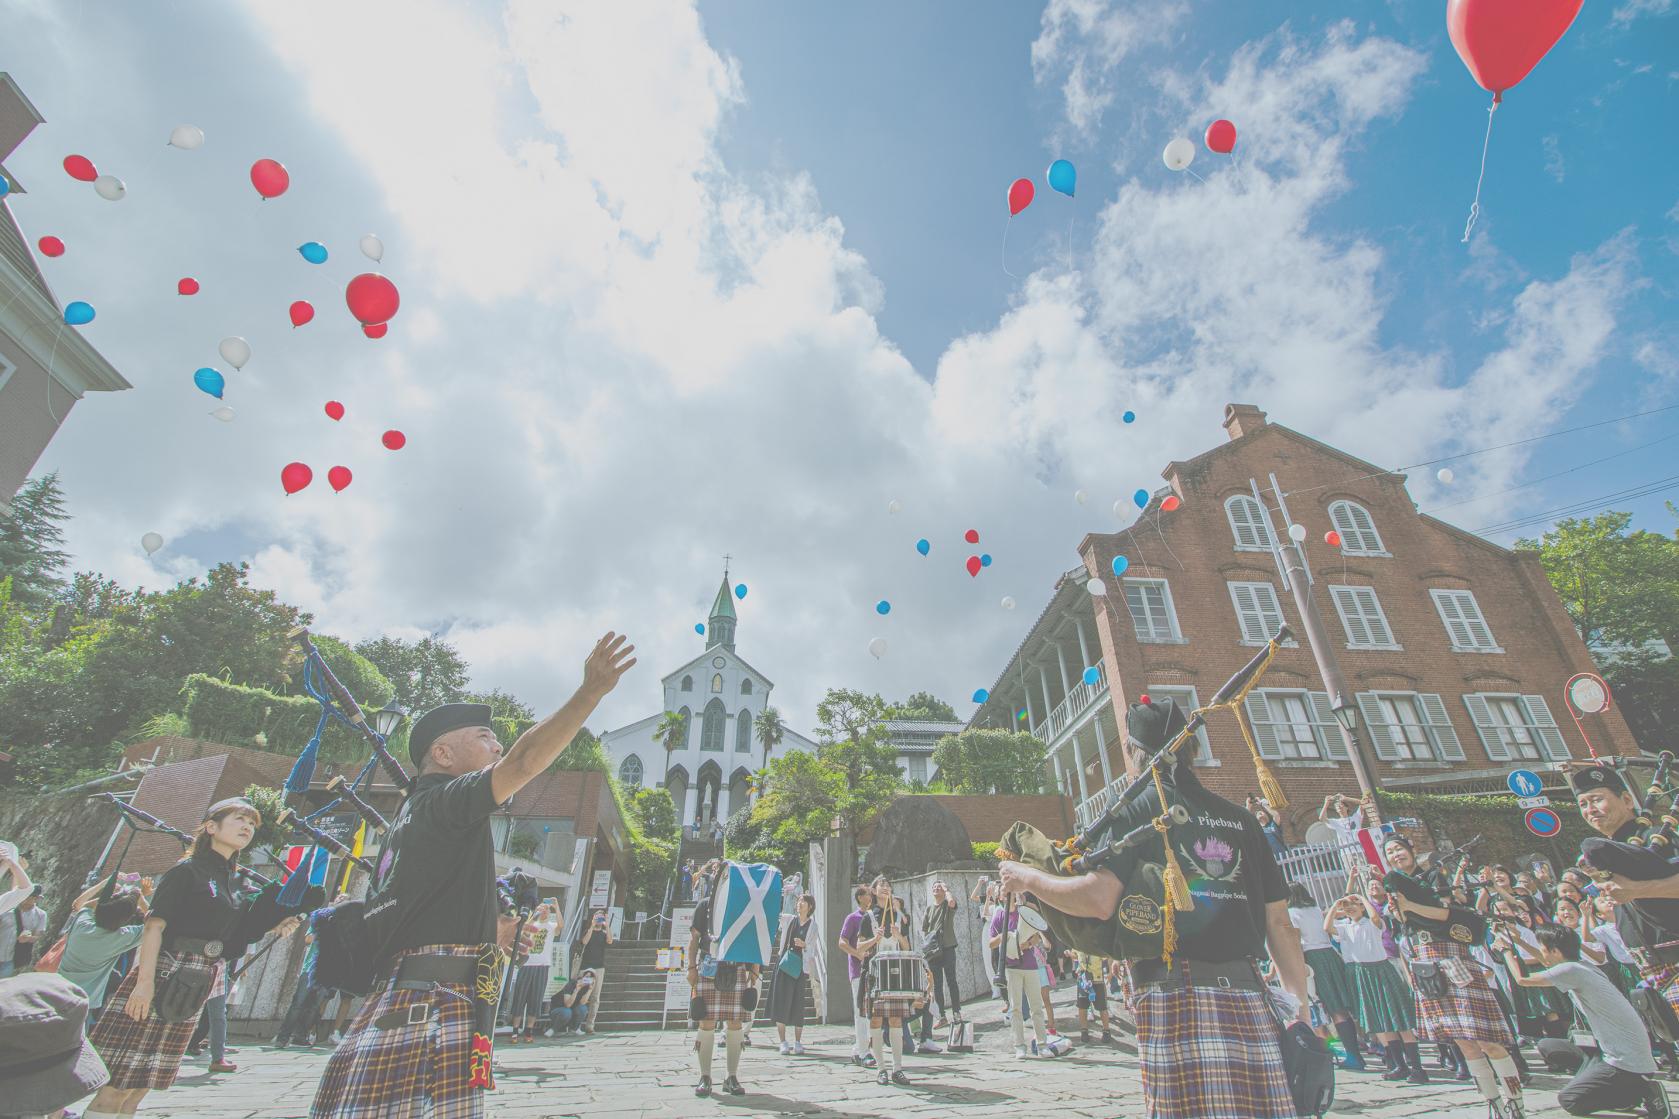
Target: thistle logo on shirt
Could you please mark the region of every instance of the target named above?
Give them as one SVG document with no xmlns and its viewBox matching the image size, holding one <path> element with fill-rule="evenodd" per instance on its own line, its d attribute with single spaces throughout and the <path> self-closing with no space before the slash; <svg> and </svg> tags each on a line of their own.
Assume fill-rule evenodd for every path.
<svg viewBox="0 0 1679 1119">
<path fill-rule="evenodd" d="M 216 881 L 213 879 L 209 879 L 207 883 L 208 890 L 212 898 L 216 898 L 218 895 L 218 887 Z"/>
</svg>

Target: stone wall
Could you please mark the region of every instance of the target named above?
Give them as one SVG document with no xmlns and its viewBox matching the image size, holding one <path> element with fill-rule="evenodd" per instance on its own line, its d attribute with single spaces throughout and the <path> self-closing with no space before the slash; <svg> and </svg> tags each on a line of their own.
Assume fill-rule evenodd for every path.
<svg viewBox="0 0 1679 1119">
<path fill-rule="evenodd" d="M 71 903 L 85 888 L 86 878 L 110 838 L 118 812 L 106 801 L 89 801 L 82 793 L 65 796 L 0 791 L 0 838 L 13 842 L 27 861 L 29 878 L 44 887 L 42 901 L 49 914 L 49 929 L 54 939 L 68 919 Z"/>
</svg>

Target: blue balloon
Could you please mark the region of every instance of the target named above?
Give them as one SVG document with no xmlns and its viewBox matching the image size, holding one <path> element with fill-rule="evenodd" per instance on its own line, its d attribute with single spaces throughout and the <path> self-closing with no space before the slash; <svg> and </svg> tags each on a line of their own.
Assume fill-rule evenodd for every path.
<svg viewBox="0 0 1679 1119">
<path fill-rule="evenodd" d="M 223 397 L 226 382 L 223 374 L 213 368 L 203 367 L 195 372 L 193 378 L 196 387 L 202 391 L 219 399 Z"/>
<path fill-rule="evenodd" d="M 1075 195 L 1076 170 L 1073 164 L 1065 159 L 1057 159 L 1049 167 L 1046 174 L 1046 181 L 1052 189 L 1070 197 Z"/>
<path fill-rule="evenodd" d="M 734 591 L 736 597 L 743 600 L 747 596 L 748 589 L 746 584 L 742 583 L 735 586 Z"/>
<path fill-rule="evenodd" d="M 1150 499 L 1149 491 L 1140 488 L 1133 494 L 1133 499 L 1136 505 L 1140 508 L 1146 508 Z"/>
<path fill-rule="evenodd" d="M 310 241 L 300 246 L 298 250 L 305 260 L 313 264 L 323 264 L 328 258 L 328 249 L 319 242 Z"/>
<path fill-rule="evenodd" d="M 1100 678 L 1100 672 L 1097 666 L 1091 666 L 1084 669 L 1082 677 L 1083 683 L 1087 685 L 1093 685 L 1097 684 Z"/>
<path fill-rule="evenodd" d="M 3 197 L 10 192 L 10 184 L 4 175 L 0 175 L 0 197 Z"/>
<path fill-rule="evenodd" d="M 696 633 L 703 636 L 705 632 L 705 623 L 696 623 L 694 627 Z"/>
<path fill-rule="evenodd" d="M 95 310 L 90 304 L 83 301 L 73 301 L 65 306 L 63 317 L 66 324 L 75 326 L 87 324 L 95 319 Z"/>
<path fill-rule="evenodd" d="M 983 704 L 989 699 L 989 694 L 988 690 L 984 688 L 979 688 L 973 694 L 972 701 L 976 703 Z"/>
<path fill-rule="evenodd" d="M 891 603 L 886 600 L 882 600 L 877 603 L 875 608 L 878 614 L 883 616 L 889 614 L 891 610 Z"/>
<path fill-rule="evenodd" d="M 981 554 L 981 563 L 982 567 L 989 567 L 992 563 L 992 557 L 988 554 Z"/>
<path fill-rule="evenodd" d="M 918 540 L 916 544 L 916 550 L 923 556 L 927 556 L 930 551 L 930 542 L 924 538 Z"/>
<path fill-rule="evenodd" d="M 1136 418 L 1135 411 L 1128 410 L 1123 413 L 1122 417 L 1123 423 L 1130 424 L 1134 422 Z"/>
<path fill-rule="evenodd" d="M 1129 567 L 1129 561 L 1127 557 L 1123 555 L 1116 555 L 1112 562 L 1112 568 L 1114 575 L 1118 576 L 1123 574 Z"/>
</svg>

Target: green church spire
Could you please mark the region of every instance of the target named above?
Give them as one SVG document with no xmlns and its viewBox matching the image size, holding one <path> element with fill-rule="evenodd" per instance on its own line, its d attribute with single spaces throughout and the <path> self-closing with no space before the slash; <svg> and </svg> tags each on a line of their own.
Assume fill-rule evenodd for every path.
<svg viewBox="0 0 1679 1119">
<path fill-rule="evenodd" d="M 712 607 L 707 629 L 707 648 L 721 646 L 731 652 L 735 651 L 735 632 L 737 620 L 733 593 L 729 583 L 729 575 L 726 568 Z"/>
</svg>

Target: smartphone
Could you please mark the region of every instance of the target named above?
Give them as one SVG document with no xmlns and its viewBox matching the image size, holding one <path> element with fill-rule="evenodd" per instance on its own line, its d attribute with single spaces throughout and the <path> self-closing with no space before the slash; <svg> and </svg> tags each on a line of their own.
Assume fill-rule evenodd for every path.
<svg viewBox="0 0 1679 1119">
<path fill-rule="evenodd" d="M 1588 883 L 1581 892 L 1587 896 L 1594 898 L 1600 893 L 1600 889 L 1596 883 Z"/>
</svg>

